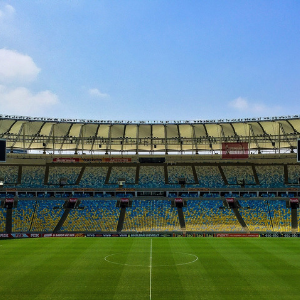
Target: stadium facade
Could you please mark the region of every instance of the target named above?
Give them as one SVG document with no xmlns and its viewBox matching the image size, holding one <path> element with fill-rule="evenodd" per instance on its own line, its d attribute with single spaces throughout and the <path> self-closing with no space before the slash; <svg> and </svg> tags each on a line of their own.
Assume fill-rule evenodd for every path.
<svg viewBox="0 0 300 300">
<path fill-rule="evenodd" d="M 300 134 L 300 116 L 222 120 L 164 121 L 112 121 L 39 118 L 1 115 L 0 120 L 0 137 L 6 144 L 6 160 L 0 164 L 0 235 L 13 236 L 51 234 L 155 234 L 226 234 L 230 233 L 249 234 L 297 234 L 299 230 L 299 203 L 300 167 L 297 161 L 297 145 Z"/>
</svg>

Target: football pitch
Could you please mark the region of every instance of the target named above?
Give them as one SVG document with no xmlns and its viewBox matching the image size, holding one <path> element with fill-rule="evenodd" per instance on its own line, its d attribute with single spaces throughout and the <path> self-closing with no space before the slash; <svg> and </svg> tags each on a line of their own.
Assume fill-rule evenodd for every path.
<svg viewBox="0 0 300 300">
<path fill-rule="evenodd" d="M 148 299 L 153 300 L 164 299 L 300 299 L 300 239 L 294 238 L 146 238 L 47 238 L 0 240 L 0 299 L 10 300 L 23 299 L 82 299 L 86 300 L 93 299 Z"/>
</svg>

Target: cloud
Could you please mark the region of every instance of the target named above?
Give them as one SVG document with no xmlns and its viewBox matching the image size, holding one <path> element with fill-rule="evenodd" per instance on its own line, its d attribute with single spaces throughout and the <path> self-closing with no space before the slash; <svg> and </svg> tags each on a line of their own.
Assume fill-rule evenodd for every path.
<svg viewBox="0 0 300 300">
<path fill-rule="evenodd" d="M 89 89 L 89 91 L 88 91 L 91 96 L 101 98 L 105 98 L 109 97 L 109 95 L 105 93 L 100 92 L 97 88 L 92 88 L 94 89 Z"/>
<path fill-rule="evenodd" d="M 247 110 L 249 107 L 249 103 L 248 105 L 247 99 L 240 97 L 230 102 L 229 105 L 231 107 L 238 110 L 243 111 Z"/>
<path fill-rule="evenodd" d="M 48 90 L 39 92 L 35 94 L 28 89 L 24 87 L 19 87 L 12 89 L 5 87 L 7 86 L 0 85 L 0 101 L 1 111 L 6 114 L 29 115 L 43 115 L 47 114 L 59 104 L 59 99 L 55 94 Z"/>
<path fill-rule="evenodd" d="M 243 113 L 249 115 L 258 115 L 262 116 L 264 114 L 271 115 L 280 113 L 282 109 L 280 106 L 270 106 L 263 103 L 257 103 L 248 101 L 247 99 L 242 97 L 239 97 L 234 100 L 229 102 L 229 107 L 233 108 L 233 109 L 238 111 L 239 113 Z"/>
<path fill-rule="evenodd" d="M 8 4 L 5 5 L 0 8 L 0 22 L 6 21 L 5 20 L 10 18 L 14 15 L 15 11 L 14 7 Z"/>
<path fill-rule="evenodd" d="M 53 111 L 53 112 L 57 111 L 57 107 L 60 103 L 57 95 L 48 90 L 46 90 L 34 93 L 24 86 L 23 85 L 29 82 L 35 81 L 41 70 L 36 65 L 31 57 L 13 50 L 4 49 L 0 49 L 0 105 L 2 113 L 18 115 L 48 115 Z"/>
<path fill-rule="evenodd" d="M 0 81 L 4 83 L 13 82 L 26 82 L 35 80 L 40 71 L 40 70 L 33 61 L 31 57 L 27 55 L 22 54 L 16 51 L 2 48 L 0 51 Z"/>
<path fill-rule="evenodd" d="M 21 35 L 21 33 L 16 25 L 15 21 L 16 19 L 15 17 L 16 15 L 14 7 L 8 4 L 3 4 L 3 1 L 0 0 L 0 34 L 1 44 L 4 45 L 8 42 L 9 43 L 15 43 L 20 37 L 24 38 L 24 34 Z"/>
</svg>

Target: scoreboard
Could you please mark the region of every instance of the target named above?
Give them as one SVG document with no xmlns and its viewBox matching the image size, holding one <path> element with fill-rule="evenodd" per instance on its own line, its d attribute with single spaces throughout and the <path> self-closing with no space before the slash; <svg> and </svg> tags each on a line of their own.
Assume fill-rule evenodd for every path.
<svg viewBox="0 0 300 300">
<path fill-rule="evenodd" d="M 0 139 L 0 162 L 6 162 L 6 140 L 4 139 Z"/>
</svg>

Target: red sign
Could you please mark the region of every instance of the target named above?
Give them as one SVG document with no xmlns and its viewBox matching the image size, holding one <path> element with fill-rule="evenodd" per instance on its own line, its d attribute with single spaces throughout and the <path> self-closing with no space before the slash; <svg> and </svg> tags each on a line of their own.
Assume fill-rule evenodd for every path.
<svg viewBox="0 0 300 300">
<path fill-rule="evenodd" d="M 244 159 L 249 157 L 249 154 L 248 143 L 244 142 L 237 142 L 235 143 L 222 143 L 222 158 L 225 159 Z"/>
<path fill-rule="evenodd" d="M 129 201 L 129 199 L 127 198 L 122 198 L 120 199 L 122 203 L 128 203 Z"/>
<path fill-rule="evenodd" d="M 234 202 L 234 198 L 226 198 L 226 201 L 229 203 L 233 203 Z"/>
<path fill-rule="evenodd" d="M 183 201 L 183 199 L 181 198 L 175 198 L 175 202 L 178 203 L 182 203 Z"/>
<path fill-rule="evenodd" d="M 298 198 L 290 198 L 290 202 L 293 203 L 299 203 L 299 202 Z"/>
<path fill-rule="evenodd" d="M 79 162 L 79 158 L 53 158 L 53 162 L 58 163 L 77 163 Z"/>
<path fill-rule="evenodd" d="M 6 198 L 5 201 L 7 203 L 13 203 L 14 202 L 14 198 Z"/>
<path fill-rule="evenodd" d="M 70 198 L 69 201 L 70 202 L 72 203 L 77 202 L 77 198 Z"/>
<path fill-rule="evenodd" d="M 14 237 L 10 234 L 0 234 L 0 238 L 11 238 Z"/>
</svg>

